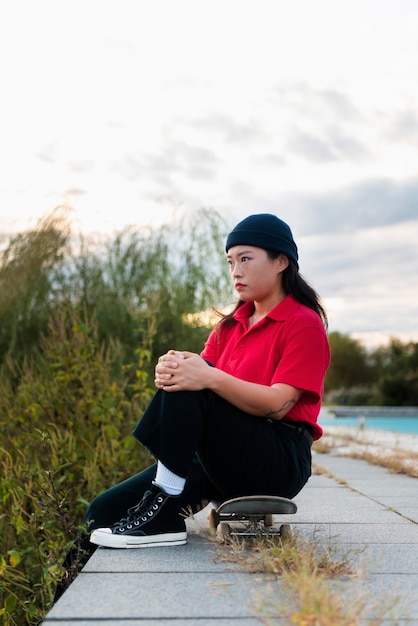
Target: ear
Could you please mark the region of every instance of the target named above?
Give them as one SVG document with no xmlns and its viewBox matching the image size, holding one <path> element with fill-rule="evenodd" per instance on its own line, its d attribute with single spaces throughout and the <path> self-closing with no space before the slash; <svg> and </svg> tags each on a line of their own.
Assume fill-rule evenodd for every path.
<svg viewBox="0 0 418 626">
<path fill-rule="evenodd" d="M 283 272 L 289 265 L 289 261 L 288 257 L 284 254 L 280 253 L 276 260 L 278 272 L 279 273 Z"/>
</svg>

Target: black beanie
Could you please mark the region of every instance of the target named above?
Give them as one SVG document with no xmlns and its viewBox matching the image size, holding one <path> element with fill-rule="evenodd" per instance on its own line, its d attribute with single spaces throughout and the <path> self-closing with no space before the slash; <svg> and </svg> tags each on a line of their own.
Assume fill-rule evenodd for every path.
<svg viewBox="0 0 418 626">
<path fill-rule="evenodd" d="M 298 254 L 297 247 L 290 228 L 287 224 L 276 216 L 271 214 L 256 214 L 248 217 L 237 224 L 227 237 L 226 246 L 226 253 L 232 247 L 238 245 L 249 245 L 282 253 L 294 261 L 298 269 Z"/>
</svg>

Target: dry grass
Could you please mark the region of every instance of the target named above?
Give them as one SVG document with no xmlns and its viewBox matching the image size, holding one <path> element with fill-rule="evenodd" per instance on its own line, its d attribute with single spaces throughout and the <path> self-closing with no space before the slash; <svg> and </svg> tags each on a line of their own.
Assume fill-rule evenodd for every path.
<svg viewBox="0 0 418 626">
<path fill-rule="evenodd" d="M 418 453 L 401 449 L 395 445 L 392 447 L 375 444 L 362 440 L 361 434 L 354 431 L 352 434 L 330 435 L 325 435 L 313 445 L 313 451 L 319 454 L 325 454 L 334 450 L 343 456 L 347 456 L 351 458 L 364 460 L 372 464 L 384 467 L 393 473 L 407 475 L 413 477 L 418 477 Z"/>
<path fill-rule="evenodd" d="M 418 454 L 414 453 L 410 453 L 400 450 L 388 453 L 378 450 L 376 451 L 370 450 L 358 451 L 353 451 L 350 458 L 360 459 L 364 460 L 372 464 L 382 466 L 389 470 L 390 472 L 398 474 L 404 474 L 413 477 L 418 477 Z"/>
<path fill-rule="evenodd" d="M 324 546 L 315 535 L 309 539 L 304 538 L 294 532 L 289 537 L 283 538 L 278 535 L 262 536 L 251 540 L 247 539 L 241 540 L 237 537 L 232 538 L 229 544 L 229 550 L 224 556 L 227 560 L 239 562 L 249 573 L 266 573 L 281 576 L 292 572 L 303 571 L 308 575 L 314 577 L 318 575 L 327 577 L 344 576 L 356 576 L 356 571 L 350 563 L 353 552 L 344 553 L 334 545 Z"/>
<path fill-rule="evenodd" d="M 350 548 L 345 551 L 331 540 L 326 545 L 316 536 L 305 538 L 295 533 L 284 540 L 280 536 L 262 537 L 253 540 L 233 538 L 230 543 L 219 548 L 221 558 L 240 565 L 246 572 L 269 575 L 271 583 L 269 592 L 259 593 L 253 605 L 255 613 L 260 620 L 267 625 L 280 618 L 291 624 L 302 626 L 360 626 L 368 615 L 368 624 L 375 626 L 383 623 L 383 617 L 370 617 L 371 613 L 383 616 L 388 607 L 372 605 L 370 598 L 361 587 L 365 572 L 360 563 L 354 564 L 352 558 L 361 555 L 361 550 L 355 551 Z"/>
</svg>

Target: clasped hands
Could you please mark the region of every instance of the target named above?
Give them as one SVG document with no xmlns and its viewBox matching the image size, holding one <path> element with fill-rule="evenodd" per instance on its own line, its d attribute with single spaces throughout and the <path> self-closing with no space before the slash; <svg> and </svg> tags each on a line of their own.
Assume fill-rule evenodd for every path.
<svg viewBox="0 0 418 626">
<path fill-rule="evenodd" d="M 193 391 L 201 390 L 207 387 L 208 377 L 211 368 L 198 354 L 184 351 L 169 350 L 166 354 L 160 356 L 155 368 L 155 384 L 158 389 L 162 389 L 169 392 L 184 390 Z"/>
</svg>

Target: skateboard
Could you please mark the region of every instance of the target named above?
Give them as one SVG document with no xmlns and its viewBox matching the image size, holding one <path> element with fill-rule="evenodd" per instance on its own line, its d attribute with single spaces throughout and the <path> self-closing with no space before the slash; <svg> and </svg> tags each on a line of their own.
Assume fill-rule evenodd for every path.
<svg viewBox="0 0 418 626">
<path fill-rule="evenodd" d="M 295 503 L 289 499 L 275 496 L 256 495 L 254 496 L 245 496 L 228 500 L 221 503 L 217 507 L 209 510 L 208 523 L 211 533 L 216 536 L 219 541 L 224 542 L 235 536 L 244 537 L 254 537 L 266 535 L 279 535 L 284 538 L 290 535 L 292 531 L 290 524 L 282 524 L 278 529 L 274 528 L 274 515 L 293 514 L 298 510 Z"/>
</svg>

